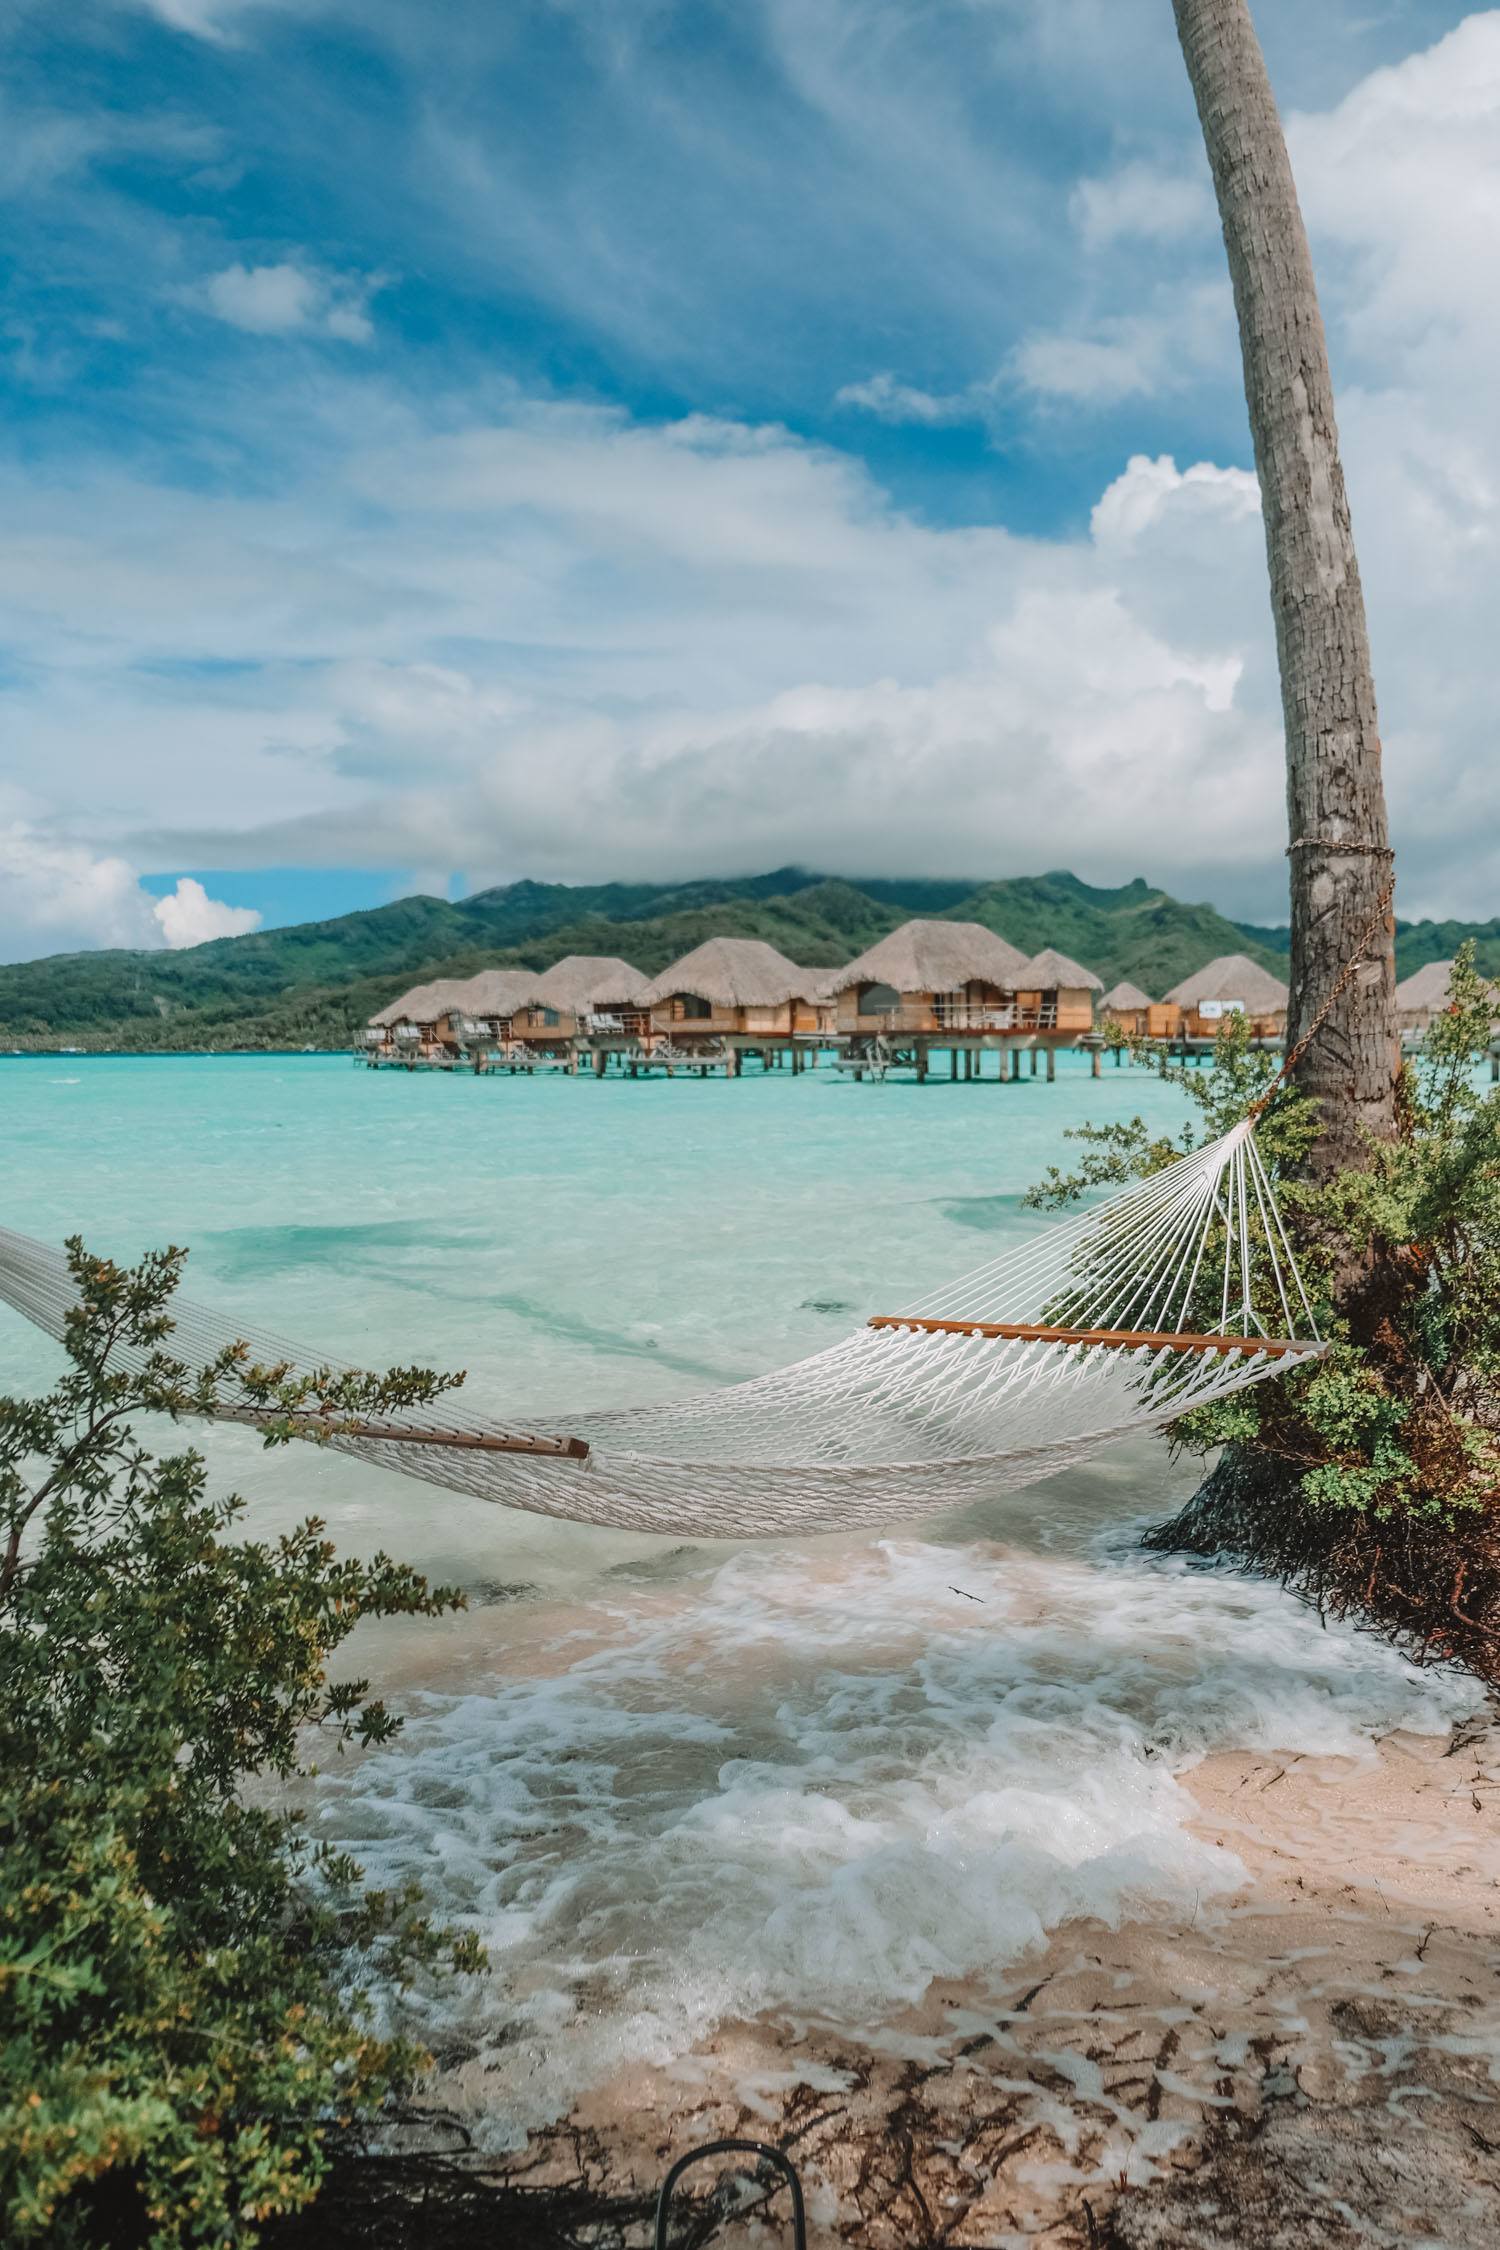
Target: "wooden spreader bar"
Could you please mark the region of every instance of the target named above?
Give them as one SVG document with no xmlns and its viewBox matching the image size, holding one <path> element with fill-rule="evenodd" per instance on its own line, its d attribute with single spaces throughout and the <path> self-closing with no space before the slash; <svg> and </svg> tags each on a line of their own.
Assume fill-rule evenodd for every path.
<svg viewBox="0 0 1500 2250">
<path fill-rule="evenodd" d="M 301 1436 L 353 1437 L 404 1444 L 577 1460 L 587 1459 L 591 1449 L 586 1441 L 573 1437 L 556 1438 L 434 1430 L 373 1423 L 332 1416 L 279 1416 L 252 1408 L 225 1406 L 214 1408 L 214 1418 L 241 1422 L 260 1429 L 289 1418 L 294 1434 Z"/>
<path fill-rule="evenodd" d="M 1277 1357 L 1317 1350 L 1317 1345 L 1296 1340 L 1173 1332 L 1077 1328 L 1036 1324 L 938 1318 L 915 1316 L 873 1316 L 867 1324 L 874 1329 L 897 1328 L 958 1335 L 1129 1348 L 1141 1347 Z"/>
</svg>

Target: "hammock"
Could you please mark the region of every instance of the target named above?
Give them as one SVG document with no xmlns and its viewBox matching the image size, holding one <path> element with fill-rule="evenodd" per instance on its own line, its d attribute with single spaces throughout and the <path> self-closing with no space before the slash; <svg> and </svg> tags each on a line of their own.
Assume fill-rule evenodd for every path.
<svg viewBox="0 0 1500 2250">
<path fill-rule="evenodd" d="M 415 1411 L 378 1424 L 305 1416 L 301 1435 L 452 1490 L 558 1517 L 647 1532 L 742 1537 L 865 1527 L 1022 1487 L 1088 1458 L 1129 1432 L 1149 1429 L 1320 1356 L 1323 1349 L 1248 1119 L 1219 1140 L 982 1266 L 931 1298 L 874 1319 L 841 1343 L 777 1372 L 675 1403 L 585 1413 L 560 1430 L 532 1419 L 497 1426 L 442 1399 L 442 1427 L 426 1426 Z M 0 1229 L 0 1298 L 59 1339 L 77 1292 L 61 1253 Z M 196 1367 L 242 1339 L 259 1365 L 347 1372 L 340 1364 L 181 1299 L 174 1301 L 174 1353 Z M 267 1420 L 224 1385 L 216 1417 L 255 1424 Z"/>
</svg>

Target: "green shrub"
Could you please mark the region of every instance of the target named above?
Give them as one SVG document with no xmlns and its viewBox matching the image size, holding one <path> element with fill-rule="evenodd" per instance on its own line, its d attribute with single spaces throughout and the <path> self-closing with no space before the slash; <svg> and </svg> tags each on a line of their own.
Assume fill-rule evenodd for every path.
<svg viewBox="0 0 1500 2250">
<path fill-rule="evenodd" d="M 340 1561 L 315 1519 L 269 1544 L 240 1536 L 241 1502 L 210 1497 L 203 1461 L 191 1451 L 156 1458 L 132 1437 L 131 1415 L 187 1413 L 227 1388 L 270 1420 L 268 1443 L 286 1440 L 294 1418 L 380 1413 L 433 1398 L 448 1382 L 416 1371 L 299 1380 L 238 1350 L 195 1372 L 170 1355 L 170 1305 L 183 1257 L 169 1250 L 125 1271 L 69 1244 L 80 1301 L 68 1324 L 69 1373 L 45 1399 L 0 1399 L 0 2172 L 6 2241 L 240 2245 L 254 2240 L 260 2220 L 304 2206 L 317 2192 L 327 2123 L 373 2108 L 420 2065 L 416 2049 L 375 2035 L 350 1981 L 399 1985 L 421 1966 L 479 1968 L 478 1950 L 431 1925 L 417 1897 L 366 1890 L 353 1862 L 310 1840 L 279 1790 L 305 1774 L 309 1735 L 367 1746 L 387 1741 L 399 1725 L 361 1681 L 327 1682 L 327 1660 L 364 1618 L 445 1612 L 462 1598 L 388 1559 Z"/>
<path fill-rule="evenodd" d="M 1443 1550 L 1448 1612 L 1461 1624 L 1492 1632 L 1458 1607 L 1466 1576 L 1492 1578 L 1500 1471 L 1500 1095 L 1478 1083 L 1476 1067 L 1488 1047 L 1498 1000 L 1465 946 L 1453 971 L 1450 1007 L 1435 1020 L 1421 1054 L 1402 1068 L 1399 1132 L 1393 1141 L 1370 1141 L 1365 1164 L 1314 1186 L 1299 1169 L 1318 1131 L 1316 1112 L 1294 1088 L 1280 1090 L 1256 1128 L 1259 1145 L 1277 1179 L 1281 1209 L 1329 1354 L 1320 1362 L 1181 1418 L 1171 1431 L 1176 1446 L 1204 1455 L 1228 1445 L 1283 1504 L 1290 1494 L 1305 1511 L 1345 1511 L 1373 1534 L 1363 1545 L 1393 1597 L 1412 1596 L 1410 1622 L 1422 1622 L 1414 1585 L 1393 1586 L 1377 1527 L 1426 1522 L 1460 1541 Z M 1207 1068 L 1175 1064 L 1168 1053 L 1136 1042 L 1136 1052 L 1195 1102 L 1211 1138 L 1235 1124 L 1273 1082 L 1276 1058 L 1251 1047 L 1243 1019 L 1229 1018 Z M 1052 1169 L 1031 1200 L 1051 1205 L 1157 1170 L 1197 1143 L 1191 1129 L 1177 1143 L 1137 1120 L 1079 1131 L 1084 1159 L 1071 1174 Z M 1273 1514 L 1285 1561 L 1288 1517 L 1281 1504 Z"/>
</svg>

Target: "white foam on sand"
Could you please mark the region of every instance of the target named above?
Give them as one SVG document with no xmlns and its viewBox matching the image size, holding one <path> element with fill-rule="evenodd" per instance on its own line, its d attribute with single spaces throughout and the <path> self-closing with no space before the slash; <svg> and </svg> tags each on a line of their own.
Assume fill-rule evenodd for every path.
<svg viewBox="0 0 1500 2250">
<path fill-rule="evenodd" d="M 325 1780 L 318 1805 L 322 1831 L 350 1845 L 381 1883 L 418 1876 L 439 1912 L 481 1933 L 494 1971 L 423 2002 L 425 2036 L 441 2051 L 474 2055 L 497 2142 L 555 2118 L 620 2067 L 683 2057 L 721 2021 L 774 2008 L 867 2032 L 942 1978 L 975 1978 L 1015 1962 L 1071 1918 L 1142 1919 L 1209 1910 L 1245 1880 L 1234 1851 L 1190 1833 L 1193 1806 L 1175 1776 L 1208 1752 L 1239 1748 L 1369 1756 L 1371 1736 L 1396 1727 L 1437 1733 L 1474 1705 L 1473 1683 L 1416 1669 L 1377 1639 L 1315 1620 L 1281 1591 L 1249 1578 L 1141 1555 L 1116 1535 L 1081 1559 L 905 1541 L 835 1554 L 748 1551 L 672 1588 L 560 1610 L 549 1647 L 526 1635 L 525 1676 L 494 1675 L 470 1693 L 419 1698 L 399 1748 Z"/>
</svg>

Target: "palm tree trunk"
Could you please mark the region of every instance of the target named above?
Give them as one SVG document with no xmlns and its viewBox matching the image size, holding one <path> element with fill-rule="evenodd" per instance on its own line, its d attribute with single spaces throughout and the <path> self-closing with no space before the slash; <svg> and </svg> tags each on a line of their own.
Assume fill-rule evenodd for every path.
<svg viewBox="0 0 1500 2250">
<path fill-rule="evenodd" d="M 1377 929 L 1363 962 L 1296 1069 L 1297 1082 L 1320 1103 L 1324 1129 L 1310 1164 L 1319 1176 L 1361 1161 L 1364 1134 L 1392 1135 L 1399 1047 L 1394 1004 L 1393 923 L 1380 904 L 1392 877 L 1376 707 L 1362 592 L 1339 453 L 1330 372 L 1309 249 L 1278 113 L 1246 0 L 1173 0 L 1176 23 L 1205 138 L 1225 239 L 1241 338 L 1245 387 L 1262 497 L 1284 714 L 1290 830 L 1291 964 L 1290 1042 L 1312 1025 L 1373 921 Z"/>
</svg>

